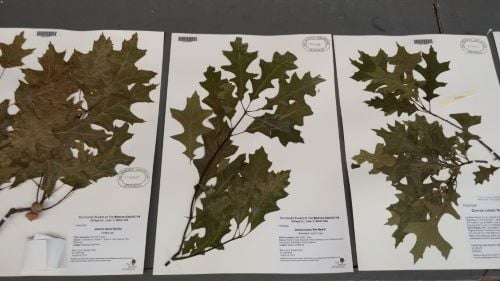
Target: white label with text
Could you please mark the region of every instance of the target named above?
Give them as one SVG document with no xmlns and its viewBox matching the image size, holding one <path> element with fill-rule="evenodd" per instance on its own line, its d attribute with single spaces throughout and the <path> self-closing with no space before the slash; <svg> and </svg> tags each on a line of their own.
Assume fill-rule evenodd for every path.
<svg viewBox="0 0 500 281">
<path fill-rule="evenodd" d="M 496 259 L 500 261 L 500 197 L 496 196 L 490 197 L 481 197 L 474 201 L 475 202 L 461 204 L 461 211 L 467 227 L 469 241 L 473 259 L 478 260 L 486 260 Z"/>
<path fill-rule="evenodd" d="M 140 261 L 142 265 L 143 247 L 143 230 L 142 232 L 143 222 L 140 215 L 89 215 L 87 216 L 79 216 L 74 226 L 73 231 L 71 250 L 69 260 L 69 270 L 73 273 L 77 273 L 97 271 L 101 272 L 104 270 L 116 273 L 117 270 L 134 272 L 140 270 L 136 262 Z"/>
<path fill-rule="evenodd" d="M 346 252 L 348 248 L 346 246 L 349 242 L 345 235 L 343 225 L 343 219 L 338 216 L 280 216 L 278 240 L 279 244 L 279 256 L 280 266 L 288 270 L 292 269 L 298 272 L 321 271 L 325 272 L 347 268 L 350 261 Z"/>
</svg>

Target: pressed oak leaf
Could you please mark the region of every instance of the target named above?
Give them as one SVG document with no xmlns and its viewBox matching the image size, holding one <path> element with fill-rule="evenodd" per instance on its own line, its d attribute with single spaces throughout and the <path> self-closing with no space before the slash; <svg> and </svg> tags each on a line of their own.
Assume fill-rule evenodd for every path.
<svg viewBox="0 0 500 281">
<path fill-rule="evenodd" d="M 481 123 L 481 116 L 474 116 L 467 113 L 459 113 L 455 114 L 450 114 L 450 117 L 456 120 L 462 128 L 462 131 L 457 131 L 456 136 L 460 138 L 460 142 L 457 146 L 459 151 L 464 155 L 467 156 L 467 152 L 472 146 L 470 143 L 471 140 L 479 140 L 480 137 L 476 135 L 471 133 L 469 129 L 473 126 Z"/>
<path fill-rule="evenodd" d="M 231 51 L 223 51 L 224 56 L 230 61 L 230 64 L 222 66 L 221 68 L 234 74 L 234 76 L 231 80 L 236 86 L 237 90 L 235 95 L 240 99 L 242 99 L 244 94 L 248 91 L 246 86 L 248 81 L 255 78 L 257 74 L 247 72 L 247 69 L 252 62 L 256 59 L 258 55 L 257 52 L 248 52 L 248 44 L 243 42 L 241 37 L 237 37 L 234 41 L 230 42 L 232 49 Z"/>
<path fill-rule="evenodd" d="M 15 36 L 12 43 L 8 44 L 0 42 L 0 66 L 4 68 L 9 68 L 23 66 L 22 60 L 27 56 L 33 53 L 34 49 L 23 49 L 23 46 L 26 40 L 24 36 L 24 32 L 22 32 Z"/>
<path fill-rule="evenodd" d="M 438 81 L 437 82 L 437 78 L 440 74 L 449 70 L 449 62 L 439 62 L 437 59 L 437 53 L 432 46 L 431 47 L 428 53 L 422 53 L 422 59 L 425 61 L 426 65 L 425 67 L 419 64 L 415 66 L 415 70 L 419 73 L 424 77 L 424 81 L 418 81 L 417 84 L 425 93 L 424 100 L 430 101 L 435 98 L 440 96 L 434 92 L 437 88 L 446 86 L 446 83 Z"/>
<path fill-rule="evenodd" d="M 272 81 L 278 79 L 288 79 L 289 77 L 287 73 L 289 71 L 297 68 L 295 62 L 298 58 L 293 54 L 289 52 L 282 54 L 275 52 L 271 62 L 261 59 L 259 64 L 261 69 L 261 74 L 259 78 L 252 78 L 251 81 L 253 91 L 250 96 L 250 99 L 256 99 L 259 97 L 260 93 L 269 88 L 273 88 Z"/>
<path fill-rule="evenodd" d="M 132 105 L 143 102 L 152 102 L 148 94 L 157 87 L 148 83 L 155 73 L 137 68 L 136 62 L 145 55 L 145 51 L 137 48 L 138 39 L 136 34 L 128 40 L 124 40 L 120 50 L 115 50 L 110 39 L 103 35 L 94 43 L 91 51 L 86 54 L 75 50 L 69 59 L 65 60 L 66 52 L 56 50 L 55 46 L 50 43 L 44 55 L 39 58 L 41 70 L 27 68 L 23 70 L 26 82 L 21 82 L 15 93 L 15 104 L 19 111 L 8 118 L 12 131 L 7 132 L 7 136 L 0 139 L 0 185 L 14 180 L 11 186 L 15 187 L 28 180 L 41 178 L 40 186 L 46 197 L 51 196 L 58 181 L 77 189 L 83 188 L 103 177 L 116 176 L 116 165 L 129 165 L 134 158 L 122 152 L 121 146 L 133 136 L 128 132 L 130 125 L 144 121 L 131 112 Z M 118 127 L 116 121 L 124 122 Z"/>
<path fill-rule="evenodd" d="M 199 83 L 208 93 L 208 94 L 203 100 L 204 103 L 210 107 L 217 116 L 227 116 L 228 118 L 232 118 L 236 112 L 236 106 L 238 99 L 233 94 L 235 88 L 233 84 L 226 79 L 221 79 L 221 72 L 216 70 L 212 67 L 208 67 L 204 75 L 206 80 Z"/>
<path fill-rule="evenodd" d="M 212 115 L 212 111 L 203 109 L 200 104 L 199 97 L 196 92 L 193 96 L 187 99 L 186 105 L 184 110 L 180 110 L 172 108 L 171 111 L 172 117 L 182 124 L 184 131 L 181 133 L 171 137 L 182 143 L 186 148 L 184 153 L 191 161 L 194 157 L 194 151 L 203 145 L 197 140 L 201 135 L 210 131 L 211 130 L 203 125 L 203 121 Z"/>
<path fill-rule="evenodd" d="M 295 73 L 291 76 L 290 81 L 283 79 L 279 79 L 279 89 L 277 95 L 271 98 L 267 98 L 267 104 L 262 108 L 266 110 L 272 110 L 276 108 L 274 113 L 267 113 L 254 119 L 247 129 L 247 131 L 252 133 L 259 132 L 271 138 L 277 137 L 282 144 L 286 145 L 290 142 L 303 142 L 300 132 L 295 126 L 300 126 L 304 125 L 304 117 L 312 115 L 313 113 L 310 107 L 306 102 L 305 95 L 316 96 L 316 86 L 325 80 L 318 76 L 314 77 L 308 72 L 301 78 Z"/>
<path fill-rule="evenodd" d="M 452 247 L 441 235 L 438 230 L 438 219 L 432 219 L 425 222 L 415 222 L 411 223 L 407 226 L 405 230 L 406 232 L 416 234 L 417 240 L 414 245 L 410 252 L 414 255 L 414 262 L 416 262 L 420 259 L 423 258 L 423 254 L 426 248 L 433 246 L 437 248 L 441 253 L 443 257 L 447 258 L 452 248 Z"/>
<path fill-rule="evenodd" d="M 382 49 L 375 56 L 371 56 L 361 51 L 358 60 L 351 60 L 351 63 L 359 69 L 351 78 L 357 81 L 368 82 L 365 91 L 375 94 L 375 96 L 369 100 L 365 101 L 369 106 L 383 111 L 386 116 L 395 113 L 399 116 L 405 113 L 410 115 L 416 112 L 420 91 L 424 92 L 423 99 L 429 102 L 439 95 L 435 92 L 437 88 L 445 86 L 446 84 L 437 80 L 438 76 L 442 73 L 449 70 L 449 62 L 438 62 L 437 55 L 432 47 L 428 53 L 409 53 L 402 45 L 397 45 L 397 53 L 393 56 L 389 56 Z M 419 80 L 414 74 L 420 74 L 425 79 Z"/>
<path fill-rule="evenodd" d="M 478 184 L 482 184 L 486 181 L 489 181 L 490 177 L 500 168 L 492 165 L 488 166 L 490 167 L 480 166 L 477 168 L 480 170 L 473 172 L 473 173 L 475 177 L 475 183 Z"/>
</svg>

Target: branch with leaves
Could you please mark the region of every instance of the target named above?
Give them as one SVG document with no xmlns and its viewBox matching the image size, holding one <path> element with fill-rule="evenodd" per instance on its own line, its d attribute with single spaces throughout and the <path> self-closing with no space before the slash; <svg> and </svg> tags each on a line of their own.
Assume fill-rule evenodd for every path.
<svg viewBox="0 0 500 281">
<path fill-rule="evenodd" d="M 31 206 L 12 208 L 0 221 L 0 228 L 9 217 L 17 213 L 25 213 L 29 220 L 37 219 L 43 212 L 56 207 L 76 191 L 85 188 L 102 178 L 116 176 L 115 166 L 120 165 L 130 165 L 135 157 L 124 154 L 121 149 L 122 144 L 133 136 L 128 132 L 130 125 L 145 122 L 131 111 L 131 106 L 136 103 L 152 102 L 148 94 L 158 86 L 149 82 L 157 73 L 136 68 L 136 64 L 147 52 L 137 48 L 138 37 L 135 33 L 130 40 L 123 41 L 121 50 L 114 50 L 111 40 L 102 35 L 94 43 L 91 51 L 84 53 L 75 50 L 69 59 L 65 60 L 65 51 L 57 52 L 54 46 L 50 43 L 44 55 L 38 59 L 41 69 L 22 68 L 24 79 L 15 91 L 15 100 L 5 99 L 0 102 L 0 191 L 5 192 L 27 182 L 33 182 L 36 186 L 35 199 Z M 21 48 L 25 41 L 23 33 L 17 35 L 11 44 L 0 44 L 1 51 L 0 64 L 4 69 L 23 66 L 21 60 L 34 51 Z M 64 190 L 65 194 L 58 194 L 59 199 L 53 203 L 47 204 L 54 196 Z M 13 108 L 16 112 L 11 114 Z"/>
<path fill-rule="evenodd" d="M 367 83 L 365 91 L 376 95 L 365 103 L 369 106 L 383 112 L 387 116 L 395 114 L 400 118 L 393 125 L 389 124 L 384 128 L 374 130 L 376 135 L 384 141 L 377 144 L 373 153 L 363 150 L 353 158 L 352 168 L 357 168 L 366 162 L 372 165 L 371 174 L 384 174 L 386 178 L 398 192 L 396 196 L 399 200 L 387 208 L 392 214 L 386 225 L 397 226 L 393 234 L 396 248 L 410 232 L 416 236 L 416 243 L 411 250 L 415 263 L 422 258 L 426 248 L 433 246 L 437 248 L 446 259 L 453 247 L 441 236 L 438 227 L 439 220 L 446 214 L 461 219 L 454 206 L 458 205 L 457 179 L 461 172 L 461 168 L 467 165 L 476 165 L 478 170 L 474 174 L 476 184 L 481 184 L 488 180 L 499 168 L 490 163 L 500 162 L 500 156 L 479 136 L 471 132 L 471 127 L 481 124 L 481 117 L 464 113 L 458 113 L 442 116 L 432 110 L 432 101 L 439 96 L 435 91 L 447 84 L 437 80 L 438 76 L 449 69 L 449 62 L 439 62 L 435 50 L 431 47 L 428 53 L 408 53 L 404 47 L 398 45 L 397 53 L 391 57 L 381 49 L 374 57 L 360 51 L 359 59 L 350 61 L 358 70 L 351 78 L 357 81 Z M 482 147 L 490 154 L 489 159 L 472 159 L 468 153 L 473 144 Z M 447 136 L 443 130 L 443 126 L 448 126 L 455 131 L 455 135 Z"/>
<path fill-rule="evenodd" d="M 186 107 L 182 110 L 171 108 L 172 117 L 182 124 L 184 131 L 171 137 L 185 146 L 185 155 L 194 163 L 199 175 L 190 205 L 188 218 L 179 248 L 166 265 L 176 260 L 181 260 L 201 255 L 216 249 L 222 250 L 226 244 L 245 237 L 265 221 L 265 215 L 278 210 L 277 201 L 287 196 L 285 189 L 289 184 L 290 170 L 276 172 L 271 170 L 272 163 L 263 147 L 250 154 L 237 154 L 238 147 L 233 143 L 233 138 L 245 133 L 260 133 L 271 138 L 277 138 L 282 145 L 304 142 L 298 127 L 304 125 L 304 117 L 314 114 L 304 97 L 316 95 L 316 85 L 324 81 L 320 76 L 313 76 L 308 72 L 301 77 L 291 71 L 296 69 L 296 56 L 289 52 L 282 54 L 275 52 L 271 61 L 259 60 L 261 75 L 248 72 L 248 68 L 258 57 L 257 52 L 248 52 L 248 45 L 238 37 L 231 44 L 232 50 L 222 52 L 230 64 L 220 67 L 233 75 L 231 79 L 222 79 L 222 72 L 209 65 L 204 75 L 206 80 L 199 84 L 209 93 L 200 103 L 200 98 L 196 92 L 186 100 Z M 277 83 L 277 94 L 269 98 L 260 97 L 264 91 L 274 89 Z M 254 109 L 250 106 L 257 101 L 264 105 Z M 195 152 L 199 148 L 203 148 L 204 153 L 200 158 Z M 245 128 L 245 119 L 252 120 Z M 211 127 L 204 126 L 207 119 Z M 250 83 L 251 89 L 246 88 Z"/>
</svg>

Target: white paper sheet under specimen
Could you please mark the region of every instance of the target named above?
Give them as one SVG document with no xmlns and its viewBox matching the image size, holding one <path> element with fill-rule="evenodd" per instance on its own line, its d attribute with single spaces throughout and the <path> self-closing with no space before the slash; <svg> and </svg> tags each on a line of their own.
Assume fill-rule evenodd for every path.
<svg viewBox="0 0 500 281">
<path fill-rule="evenodd" d="M 257 36 L 241 35 L 219 35 L 173 34 L 171 47 L 160 200 L 156 237 L 154 274 L 252 273 L 319 273 L 352 271 L 352 267 L 341 164 L 334 93 L 333 62 L 330 35 Z M 255 110 L 265 105 L 265 98 L 271 98 L 277 94 L 278 79 L 273 79 L 260 98 L 250 103 L 248 95 L 240 103 L 232 105 L 238 109 L 229 125 L 237 127 L 230 138 L 239 150 L 228 159 L 233 162 L 238 154 L 246 154 L 243 159 L 247 161 L 262 148 L 267 153 L 270 167 L 263 163 L 262 169 L 276 172 L 290 170 L 289 184 L 285 190 L 289 195 L 277 202 L 279 210 L 265 214 L 263 222 L 255 228 L 247 224 L 249 211 L 255 212 L 256 216 L 261 208 L 272 208 L 272 202 L 265 206 L 252 202 L 253 210 L 244 203 L 263 192 L 263 198 L 271 198 L 265 193 L 273 187 L 268 185 L 260 192 L 247 176 L 244 181 L 251 184 L 246 186 L 241 183 L 228 183 L 227 195 L 219 194 L 205 200 L 206 194 L 192 204 L 194 212 L 192 221 L 200 221 L 188 226 L 183 240 L 183 232 L 188 223 L 192 199 L 199 177 L 195 163 L 205 154 L 202 146 L 195 150 L 195 160 L 191 161 L 184 153 L 186 149 L 183 144 L 171 137 L 183 133 L 183 127 L 171 114 L 172 109 L 183 110 L 189 97 L 192 112 L 200 112 L 198 98 L 190 98 L 196 93 L 202 101 L 208 94 L 200 82 L 205 81 L 204 73 L 213 65 L 215 72 L 221 71 L 221 67 L 230 63 L 222 51 L 232 51 L 232 43 L 236 54 L 248 44 L 248 53 L 258 52 L 258 59 L 254 55 L 236 56 L 226 53 L 233 60 L 242 62 L 243 67 L 222 67 L 221 79 L 233 79 L 231 72 L 244 71 L 248 63 L 248 72 L 257 74 L 254 78 L 258 80 L 261 72 L 258 61 L 266 70 L 264 77 L 281 76 L 284 84 L 290 83 L 290 79 L 302 78 L 308 71 L 313 77 L 319 75 L 326 80 L 316 86 L 316 96 L 306 95 L 304 100 L 311 106 L 312 114 L 304 118 L 304 125 L 294 127 L 300 131 L 304 143 L 289 143 L 284 147 L 277 138 L 270 138 L 260 133 L 242 133 L 253 119 L 247 116 L 238 122 L 243 112 L 242 105 L 255 117 L 263 114 Z M 234 217 L 228 223 L 224 215 L 234 211 L 235 206 L 240 206 L 245 217 L 238 228 Z M 302 84 L 303 88 L 285 90 L 286 94 L 295 95 L 297 105 L 301 105 L 301 98 L 311 85 Z M 232 189 L 239 186 L 253 190 L 231 208 L 233 197 L 239 194 Z M 276 74 L 281 67 L 290 68 L 290 56 L 295 56 L 297 68 L 286 72 L 291 78 Z M 260 60 L 271 61 L 274 53 L 279 62 L 272 67 Z M 211 129 L 208 114 L 204 111 L 203 125 Z M 258 175 L 254 178 L 265 183 L 267 176 Z M 230 105 L 230 96 L 218 96 Z M 202 186 L 209 194 L 214 191 L 213 187 Z M 253 88 L 249 80 L 243 85 L 249 89 Z M 204 102 L 201 106 L 206 112 L 210 107 Z M 286 108 L 295 102 L 287 102 L 281 105 Z M 217 181 L 213 180 L 206 184 L 212 186 Z M 192 242 L 185 242 L 180 251 L 176 256 L 184 240 Z M 283 122 L 288 122 L 286 118 L 282 113 Z M 254 91 L 258 92 L 260 87 L 256 85 Z M 221 231 L 224 237 L 216 237 Z M 221 175 L 219 183 L 224 184 Z M 201 136 L 195 140 L 201 142 Z"/>
<path fill-rule="evenodd" d="M 38 219 L 31 222 L 25 218 L 26 211 L 12 215 L 0 229 L 0 275 L 64 275 L 141 274 L 143 270 L 151 181 L 160 93 L 159 86 L 150 92 L 151 102 L 137 102 L 130 110 L 143 121 L 130 125 L 128 132 L 133 135 L 120 147 L 124 153 L 135 158 L 130 165 L 117 165 L 115 169 L 118 175 L 99 179 L 85 188 L 72 192 L 62 203 L 41 213 Z M 26 83 L 24 69 L 42 70 L 41 64 L 45 64 L 47 79 L 59 79 L 53 74 L 62 69 L 54 67 L 61 58 L 48 56 L 39 60 L 52 45 L 56 52 L 64 52 L 63 59 L 67 61 L 75 51 L 86 53 L 92 49 L 94 43 L 101 35 L 111 39 L 114 51 L 124 48 L 126 54 L 136 56 L 132 45 L 122 44 L 123 40 L 129 40 L 137 32 L 138 48 L 146 50 L 144 56 L 137 61 L 136 66 L 140 69 L 156 72 L 155 77 L 145 83 L 159 84 L 161 80 L 163 45 L 163 32 L 123 31 L 92 31 L 84 32 L 61 30 L 33 29 L 0 29 L 0 43 L 11 44 L 15 37 L 23 32 L 26 39 L 23 49 L 34 49 L 33 53 L 23 58 L 23 66 L 0 68 L 2 75 L 0 79 L 0 102 L 7 102 L 10 115 L 17 112 L 14 97 L 20 83 Z M 38 177 L 11 189 L 0 190 L 0 216 L 4 216 L 12 208 L 27 208 L 36 200 Z M 104 83 L 113 82 L 105 79 L 116 79 L 113 83 L 123 83 L 116 78 L 124 79 L 135 78 L 118 72 L 110 77 L 99 76 L 99 71 L 106 71 L 105 66 L 96 66 L 102 57 L 96 54 L 94 63 L 87 64 L 88 69 L 94 69 L 86 74 L 87 78 L 93 75 Z M 58 189 L 43 204 L 44 209 L 53 206 L 70 191 L 71 187 L 63 185 L 59 177 L 56 185 Z M 100 95 L 86 90 L 89 96 L 78 92 L 67 100 L 68 104 L 78 99 L 89 104 L 90 95 Z M 114 112 L 121 103 L 107 104 L 104 111 Z M 119 59 L 114 62 L 122 65 L 121 70 L 131 69 L 125 60 Z M 93 147 L 92 153 L 99 155 L 99 148 L 85 143 L 86 148 Z M 31 140 L 34 149 L 39 140 L 34 136 Z M 123 122 L 116 121 L 112 124 L 116 127 L 123 127 Z M 7 128 L 8 134 L 17 134 L 15 129 Z M 65 169 L 54 162 L 52 168 Z M 9 145 L 1 140 L 1 149 Z M 74 157 L 78 156 L 75 143 Z M 127 85 L 129 91 L 135 85 Z M 92 125 L 95 130 L 103 129 Z M 41 201 L 43 192 L 38 194 Z M 111 116 L 117 119 L 124 116 Z M 87 118 L 84 113 L 80 118 Z"/>
<path fill-rule="evenodd" d="M 447 139 L 462 131 L 453 126 L 458 124 L 449 114 L 467 113 L 473 116 L 481 116 L 480 123 L 470 128 L 470 132 L 476 135 L 494 151 L 500 152 L 499 129 L 499 118 L 500 91 L 487 38 L 479 36 L 438 35 L 419 35 L 395 37 L 371 36 L 334 36 L 336 64 L 348 167 L 355 162 L 351 159 L 363 150 L 373 153 L 378 142 L 384 144 L 384 139 L 376 135 L 375 128 L 389 130 L 388 125 L 394 126 L 396 120 L 414 120 L 416 115 L 425 116 L 429 122 L 439 122 Z M 473 269 L 498 268 L 500 264 L 500 245 L 498 241 L 500 209 L 492 207 L 500 205 L 500 176 L 497 172 L 481 185 L 476 183 L 474 172 L 479 172 L 478 164 L 490 169 L 490 165 L 499 166 L 499 158 L 489 152 L 489 148 L 472 139 L 467 158 L 461 157 L 460 163 L 479 159 L 489 163 L 463 163 L 454 188 L 461 196 L 452 206 L 459 220 L 450 214 L 454 212 L 451 208 L 440 218 L 438 226 L 439 234 L 426 230 L 424 222 L 431 219 L 432 213 L 414 213 L 413 221 L 401 230 L 407 234 L 397 248 L 392 235 L 397 225 L 386 225 L 391 215 L 387 208 L 398 201 L 397 192 L 383 173 L 370 172 L 372 166 L 365 163 L 358 168 L 348 168 L 352 198 L 358 263 L 360 270 L 458 269 Z M 398 49 L 398 43 L 410 53 L 430 52 L 431 45 L 437 54 L 437 60 L 441 63 L 449 61 L 449 69 L 438 76 L 436 81 L 444 83 L 433 92 L 439 96 L 431 100 L 430 105 L 424 98 L 424 92 L 419 90 L 421 101 L 426 109 L 442 119 L 422 110 L 409 116 L 404 113 L 399 117 L 395 114 L 385 116 L 383 112 L 367 105 L 366 101 L 376 96 L 372 93 L 364 90 L 368 82 L 358 82 L 351 78 L 358 70 L 349 59 L 357 60 L 361 51 L 373 57 L 382 49 L 388 56 L 394 56 Z M 410 200 L 421 199 L 413 205 L 414 210 L 431 210 L 430 201 L 447 196 L 443 186 L 430 191 L 425 198 L 420 191 L 406 198 Z M 423 167 L 430 167 L 425 162 L 434 157 L 410 160 L 414 166 L 401 174 L 413 175 L 418 173 L 417 161 L 423 161 Z M 435 180 L 443 180 L 448 175 L 445 168 L 440 174 L 433 176 Z M 402 186 L 402 190 L 407 190 L 408 177 L 394 184 Z M 394 216 L 389 222 L 404 225 L 400 216 Z M 431 178 L 420 181 L 423 191 L 431 182 Z M 415 262 L 412 250 L 419 258 L 419 250 L 423 246 L 424 255 Z M 436 146 L 445 145 L 437 138 L 428 143 Z M 368 73 L 375 73 L 375 67 L 364 64 Z M 381 167 L 390 167 L 392 159 L 380 163 Z M 423 80 L 422 75 L 413 70 L 413 78 Z M 423 142 L 422 129 L 416 137 L 418 143 Z M 437 72 L 424 72 L 431 81 Z M 401 157 L 411 157 L 409 146 Z M 416 241 L 415 231 L 423 236 L 423 241 Z M 412 77 L 405 74 L 406 83 L 411 84 Z M 443 247 L 443 254 L 436 248 L 435 243 Z M 405 150 L 405 142 L 401 140 L 399 148 Z M 427 56 L 428 63 L 434 62 L 432 56 Z M 393 66 L 388 66 L 388 72 L 396 71 Z M 421 66 L 427 70 L 426 63 L 422 60 Z M 399 135 L 404 140 L 410 133 Z M 395 211 L 407 214 L 402 208 Z M 445 70 L 445 64 L 437 67 Z M 378 151 L 386 155 L 385 149 Z M 432 246 L 425 245 L 429 240 Z M 395 81 L 401 77 L 394 76 Z M 380 89 L 381 85 L 373 87 Z M 382 83 L 392 82 L 387 80 Z"/>
</svg>

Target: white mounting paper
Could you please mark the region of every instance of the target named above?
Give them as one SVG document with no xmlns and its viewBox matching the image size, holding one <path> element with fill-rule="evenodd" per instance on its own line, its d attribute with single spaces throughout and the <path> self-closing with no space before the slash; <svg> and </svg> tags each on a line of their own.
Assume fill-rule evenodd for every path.
<svg viewBox="0 0 500 281">
<path fill-rule="evenodd" d="M 340 101 L 343 121 L 346 155 L 353 206 L 358 265 L 360 270 L 404 270 L 427 269 L 471 269 L 500 268 L 500 259 L 474 259 L 472 252 L 464 215 L 458 220 L 449 215 L 443 216 L 439 224 L 440 233 L 453 247 L 446 260 L 435 247 L 426 248 L 423 258 L 415 263 L 410 251 L 415 243 L 415 236 L 409 233 L 396 249 L 392 234 L 396 226 L 385 225 L 391 213 L 385 209 L 397 201 L 395 196 L 396 190 L 385 178 L 383 174 L 368 174 L 372 167 L 366 164 L 356 169 L 351 169 L 352 157 L 363 149 L 373 153 L 376 144 L 383 141 L 372 129 L 386 128 L 388 124 L 394 124 L 396 114 L 387 116 L 382 112 L 367 106 L 364 102 L 373 96 L 363 90 L 367 83 L 358 82 L 350 78 L 358 69 L 351 64 L 350 58 L 356 60 L 359 56 L 358 50 L 374 56 L 381 48 L 392 57 L 396 52 L 398 43 L 410 52 L 423 51 L 427 53 L 431 45 L 436 50 L 439 62 L 450 61 L 450 69 L 439 76 L 438 80 L 448 84 L 436 90 L 440 96 L 433 100 L 432 110 L 444 116 L 454 113 L 467 113 L 481 116 L 481 124 L 475 126 L 471 130 L 492 146 L 495 151 L 500 151 L 499 130 L 500 115 L 498 109 L 500 102 L 500 91 L 487 38 L 482 36 L 440 35 L 419 35 L 417 36 L 334 36 L 335 49 Z M 500 195 L 500 177 L 498 173 L 482 185 L 476 185 L 472 174 L 475 170 L 465 167 L 458 178 L 459 206 L 454 207 L 460 212 L 460 206 L 464 203 L 472 203 L 483 197 Z M 492 159 L 485 149 L 475 145 L 469 152 L 471 158 Z M 444 131 L 447 136 L 453 135 L 454 131 L 447 124 L 443 124 Z M 437 120 L 427 116 L 432 121 Z M 402 119 L 408 117 L 403 114 Z"/>
<path fill-rule="evenodd" d="M 271 36 L 178 34 L 172 34 L 163 155 L 162 174 L 156 238 L 154 274 L 254 273 L 324 273 L 352 271 L 352 266 L 343 181 L 341 167 L 339 141 L 334 93 L 333 64 L 330 35 L 305 35 Z M 232 138 L 239 149 L 238 153 L 252 153 L 263 145 L 272 163 L 272 171 L 291 170 L 290 184 L 285 190 L 290 194 L 276 203 L 281 210 L 265 215 L 265 221 L 247 236 L 224 245 L 224 250 L 213 250 L 205 254 L 182 260 L 177 260 L 165 267 L 166 263 L 180 246 L 183 230 L 186 224 L 194 185 L 198 180 L 196 168 L 183 153 L 183 145 L 170 137 L 182 132 L 182 127 L 170 114 L 170 108 L 183 109 L 187 99 L 196 91 L 202 100 L 208 93 L 198 84 L 205 79 L 203 75 L 209 65 L 216 67 L 217 71 L 228 62 L 221 51 L 231 49 L 230 43 L 238 36 L 249 45 L 249 52 L 258 51 L 259 57 L 249 67 L 249 72 L 260 73 L 259 58 L 270 62 L 274 52 L 282 53 L 289 51 L 297 56 L 297 71 L 300 77 L 308 70 L 313 76 L 319 75 L 327 80 L 317 86 L 317 96 L 305 98 L 314 113 L 304 119 L 304 126 L 300 128 L 305 143 L 290 143 L 284 148 L 276 138 L 271 139 L 259 133 L 238 135 Z M 321 237 L 341 239 L 339 243 L 324 243 L 330 251 L 308 253 L 309 257 L 326 258 L 328 261 L 280 261 L 280 251 L 279 236 L 283 234 L 280 228 L 281 216 L 310 217 L 340 217 L 339 223 L 317 223 L 318 228 L 334 227 L 331 232 L 316 235 Z M 223 78 L 232 78 L 232 74 L 222 70 Z M 267 92 L 275 94 L 276 88 Z"/>
<path fill-rule="evenodd" d="M 0 230 L 0 276 L 33 275 L 96 275 L 143 274 L 144 260 L 151 185 L 151 176 L 153 165 L 160 93 L 160 86 L 149 94 L 153 103 L 138 103 L 132 106 L 132 111 L 146 122 L 133 124 L 128 130 L 134 136 L 122 145 L 122 152 L 135 157 L 130 166 L 117 165 L 118 176 L 103 178 L 85 188 L 72 193 L 66 200 L 54 208 L 42 212 L 39 218 L 31 222 L 26 219 L 23 213 L 14 214 Z M 150 82 L 160 85 L 161 80 L 163 45 L 163 32 L 125 31 L 75 31 L 44 29 L 16 29 L 5 28 L 0 30 L 0 42 L 10 44 L 16 34 L 23 32 L 26 39 L 24 49 L 35 48 L 34 53 L 22 59 L 26 67 L 41 69 L 37 59 L 43 55 L 51 42 L 59 53 L 66 49 L 65 60 L 76 50 L 86 53 L 92 48 L 93 43 L 101 34 L 111 38 L 115 49 L 122 49 L 122 40 L 129 40 L 134 33 L 138 33 L 138 48 L 147 50 L 146 55 L 138 61 L 137 67 L 158 73 Z M 133 227 L 133 235 L 123 234 L 132 238 L 128 242 L 130 246 L 122 248 L 128 253 L 120 253 L 120 257 L 129 256 L 136 260 L 133 267 L 129 266 L 131 259 L 124 260 L 119 263 L 94 262 L 94 266 L 89 266 L 83 270 L 68 266 L 73 248 L 72 237 L 76 235 L 74 225 L 81 222 L 79 216 L 123 216 L 131 215 L 141 217 Z M 36 187 L 33 182 L 28 181 L 17 187 L 0 191 L 0 216 L 6 214 L 11 207 L 30 207 L 35 197 Z M 15 91 L 24 76 L 19 68 L 10 68 L 5 70 L 0 82 L 0 102 L 5 98 L 12 99 Z M 61 263 L 51 259 L 52 239 L 34 239 L 25 244 L 27 239 L 38 233 L 58 237 L 66 241 Z M 68 187 L 63 187 L 45 202 L 49 205 L 55 203 L 68 191 Z M 112 258 L 117 254 L 110 252 L 104 255 Z M 42 258 L 48 249 L 48 261 Z M 29 264 L 23 271 L 23 264 Z M 39 253 L 33 252 L 39 247 Z M 33 261 L 40 264 L 34 266 Z M 30 254 L 25 258 L 25 252 Z M 31 258 L 32 254 L 38 257 Z"/>
</svg>

